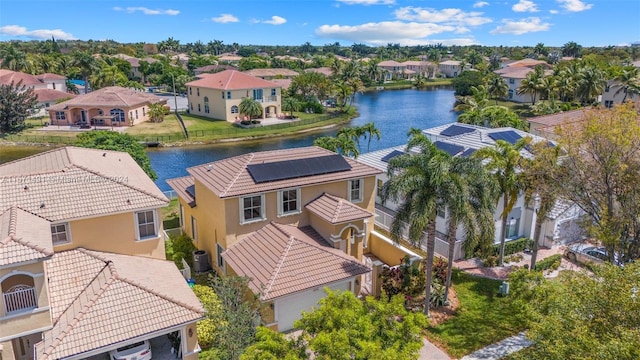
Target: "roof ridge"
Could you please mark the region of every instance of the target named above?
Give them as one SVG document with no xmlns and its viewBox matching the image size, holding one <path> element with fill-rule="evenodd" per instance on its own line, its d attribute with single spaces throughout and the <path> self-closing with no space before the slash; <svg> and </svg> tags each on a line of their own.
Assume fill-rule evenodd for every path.
<svg viewBox="0 0 640 360">
<path fill-rule="evenodd" d="M 267 298 L 268 294 L 272 287 L 281 269 L 288 254 L 291 249 L 293 242 L 297 240 L 293 235 L 289 234 L 274 223 L 272 223 L 276 229 L 289 236 L 289 239 L 287 243 L 287 246 L 281 256 L 275 270 L 274 270 L 265 290 L 263 292 L 262 299 Z"/>
<path fill-rule="evenodd" d="M 74 164 L 73 165 L 73 166 L 85 171 L 89 172 L 104 178 L 112 182 L 129 188 L 155 198 L 159 200 L 164 201 L 165 199 L 160 198 L 160 197 L 145 190 L 129 185 L 128 182 L 123 182 L 115 181 L 113 176 L 109 176 L 105 174 L 103 174 L 97 171 L 92 170 L 80 165 Z"/>
<path fill-rule="evenodd" d="M 123 282 L 136 287 L 144 291 L 156 296 L 160 298 L 178 305 L 195 312 L 201 315 L 204 313 L 195 307 L 185 303 L 172 298 L 164 294 L 162 294 L 154 290 L 134 281 L 119 275 L 115 269 L 114 275 L 116 279 Z"/>
<path fill-rule="evenodd" d="M 337 201 L 337 206 L 336 204 L 334 215 L 332 219 L 333 224 L 334 223 L 337 222 L 340 213 L 342 209 L 343 203 L 342 199 L 340 198 L 337 199 L 333 198 L 334 201 Z"/>
<path fill-rule="evenodd" d="M 121 97 L 120 93 L 117 91 L 110 91 L 115 94 L 116 97 L 120 99 L 123 103 L 127 105 L 128 107 L 132 105 L 131 104 L 125 100 L 125 99 Z M 124 88 L 127 89 L 129 88 Z M 107 92 L 106 90 L 105 93 Z"/>
<path fill-rule="evenodd" d="M 13 241 L 14 241 L 22 245 L 30 248 L 44 254 L 48 256 L 51 256 L 55 253 L 51 250 L 47 250 L 47 249 L 36 244 L 33 244 L 29 241 L 23 240 L 22 238 L 18 238 L 14 236 L 12 236 Z"/>
<path fill-rule="evenodd" d="M 243 172 L 243 170 L 247 167 L 251 160 L 253 160 L 255 156 L 255 153 L 251 153 L 247 154 L 244 156 L 248 159 L 247 160 L 244 164 L 238 171 L 235 175 L 233 179 L 222 192 L 221 191 L 220 197 L 224 197 L 237 181 L 240 176 Z"/>
<path fill-rule="evenodd" d="M 68 147 L 66 146 L 62 148 L 56 148 L 42 152 L 38 153 L 25 157 L 17 159 L 7 162 L 0 164 L 0 168 L 5 166 L 8 165 L 20 162 L 37 157 L 42 156 L 46 154 L 58 151 L 62 151 Z"/>
</svg>

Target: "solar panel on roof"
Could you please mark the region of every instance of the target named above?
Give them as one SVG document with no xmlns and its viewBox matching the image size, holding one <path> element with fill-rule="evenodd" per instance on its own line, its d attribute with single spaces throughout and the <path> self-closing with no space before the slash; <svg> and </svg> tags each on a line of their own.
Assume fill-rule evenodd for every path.
<svg viewBox="0 0 640 360">
<path fill-rule="evenodd" d="M 189 185 L 185 190 L 187 193 L 195 199 L 195 185 Z"/>
<path fill-rule="evenodd" d="M 338 154 L 319 157 L 290 160 L 247 165 L 247 169 L 255 182 L 260 183 L 325 174 L 346 171 L 351 169 L 351 167 L 344 157 Z"/>
<path fill-rule="evenodd" d="M 464 147 L 459 145 L 452 144 L 440 141 L 436 141 L 434 144 L 438 149 L 446 152 L 452 156 L 454 156 L 458 154 L 463 151 Z"/>
<path fill-rule="evenodd" d="M 512 130 L 511 130 L 506 131 L 489 133 L 488 136 L 495 141 L 502 140 L 507 142 L 511 144 L 515 144 L 518 140 L 522 138 L 518 133 Z"/>
<path fill-rule="evenodd" d="M 450 137 L 472 132 L 476 130 L 475 129 L 458 125 L 451 125 L 440 133 L 440 135 Z"/>
<path fill-rule="evenodd" d="M 393 151 L 386 155 L 380 160 L 383 162 L 388 163 L 390 159 L 391 159 L 397 156 L 403 155 L 406 153 L 398 150 L 393 150 Z"/>
<path fill-rule="evenodd" d="M 473 153 L 478 150 L 473 148 L 468 148 L 461 154 L 459 155 L 462 157 L 467 157 L 473 154 Z"/>
</svg>

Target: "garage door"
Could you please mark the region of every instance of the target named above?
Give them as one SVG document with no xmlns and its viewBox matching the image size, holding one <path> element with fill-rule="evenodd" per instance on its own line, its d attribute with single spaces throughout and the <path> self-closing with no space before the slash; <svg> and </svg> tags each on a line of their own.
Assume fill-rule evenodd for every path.
<svg viewBox="0 0 640 360">
<path fill-rule="evenodd" d="M 309 311 L 318 304 L 318 301 L 326 295 L 322 287 L 312 290 L 310 290 L 281 299 L 276 301 L 276 310 L 278 326 L 278 330 L 281 332 L 291 330 L 293 327 L 293 322 L 301 317 L 301 313 L 304 311 Z M 349 281 L 328 286 L 333 290 L 349 290 Z"/>
</svg>

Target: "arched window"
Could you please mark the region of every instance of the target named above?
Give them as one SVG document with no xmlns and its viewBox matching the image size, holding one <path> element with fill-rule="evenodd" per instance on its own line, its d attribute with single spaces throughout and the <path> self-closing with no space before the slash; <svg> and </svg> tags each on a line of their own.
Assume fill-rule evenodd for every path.
<svg viewBox="0 0 640 360">
<path fill-rule="evenodd" d="M 125 122 L 125 112 L 121 109 L 111 109 L 110 111 L 110 115 L 114 117 L 113 120 L 114 121 Z"/>
<path fill-rule="evenodd" d="M 209 101 L 208 97 L 205 96 L 204 99 L 204 111 L 205 113 L 209 113 L 210 112 L 209 109 Z"/>
<path fill-rule="evenodd" d="M 38 307 L 36 291 L 33 278 L 30 275 L 18 274 L 9 277 L 3 280 L 0 286 L 4 297 L 5 309 L 5 313 L 10 313 L 23 310 L 36 308 Z"/>
<path fill-rule="evenodd" d="M 231 107 L 231 113 L 233 114 L 237 114 L 239 111 L 238 106 L 235 105 Z"/>
</svg>

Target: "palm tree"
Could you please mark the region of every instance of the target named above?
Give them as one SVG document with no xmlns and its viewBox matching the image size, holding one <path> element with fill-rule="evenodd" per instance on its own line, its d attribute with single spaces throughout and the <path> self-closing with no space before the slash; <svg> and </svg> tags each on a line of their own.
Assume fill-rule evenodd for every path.
<svg viewBox="0 0 640 360">
<path fill-rule="evenodd" d="M 562 48 L 562 55 L 565 56 L 572 57 L 577 58 L 575 57 L 580 57 L 582 49 L 582 46 L 573 41 L 572 41 L 565 43 Z"/>
<path fill-rule="evenodd" d="M 591 102 L 599 95 L 603 92 L 606 85 L 605 75 L 604 72 L 594 65 L 589 65 L 580 69 L 577 74 L 578 79 L 577 82 L 577 90 L 581 100 L 581 104 L 585 104 Z"/>
<path fill-rule="evenodd" d="M 125 74 L 121 72 L 117 65 L 110 65 L 104 64 L 91 78 L 92 88 L 97 89 L 109 86 L 121 86 L 126 84 L 128 80 Z"/>
<path fill-rule="evenodd" d="M 526 78 L 521 81 L 521 84 L 515 92 L 519 95 L 526 94 L 530 94 L 531 98 L 532 105 L 535 105 L 537 95 L 540 91 L 542 87 L 542 80 L 544 77 L 544 72 L 543 67 L 539 65 L 534 68 L 534 71 L 530 72 L 526 75 Z"/>
<path fill-rule="evenodd" d="M 391 226 L 391 236 L 394 241 L 399 241 L 408 224 L 408 238 L 412 244 L 420 246 L 424 239 L 424 235 L 426 231 L 427 247 L 427 255 L 425 271 L 426 282 L 424 311 L 428 315 L 429 313 L 436 231 L 435 226 L 437 209 L 441 207 L 441 196 L 449 168 L 450 156 L 446 153 L 437 149 L 434 144 L 417 129 L 411 129 L 407 150 L 415 148 L 418 153 L 409 153 L 392 158 L 389 163 L 387 172 L 390 178 L 383 189 L 382 198 L 384 202 L 391 200 L 400 204 Z"/>
<path fill-rule="evenodd" d="M 614 96 L 617 96 L 620 92 L 624 92 L 624 96 L 621 103 L 625 102 L 629 93 L 634 94 L 640 94 L 640 70 L 635 67 L 630 67 L 623 69 L 617 75 L 614 79 L 619 82 L 619 89 L 615 92 Z"/>
<path fill-rule="evenodd" d="M 0 49 L 0 53 L 1 67 L 14 71 L 22 71 L 28 68 L 27 56 L 24 52 L 20 51 L 12 44 Z"/>
<path fill-rule="evenodd" d="M 371 141 L 374 136 L 375 136 L 379 141 L 381 137 L 381 133 L 379 129 L 374 126 L 376 125 L 372 122 L 370 122 L 360 127 L 364 130 L 365 136 L 368 140 L 367 149 L 367 153 L 370 149 L 370 145 Z"/>
<path fill-rule="evenodd" d="M 300 106 L 300 102 L 294 97 L 293 96 L 289 96 L 282 99 L 282 109 L 285 111 L 290 112 L 292 117 L 293 117 L 293 112 L 295 111 L 299 111 Z"/>
<path fill-rule="evenodd" d="M 72 53 L 72 63 L 74 67 L 78 68 L 84 82 L 84 88 L 85 94 L 88 93 L 88 78 L 96 69 L 98 67 L 96 59 L 88 53 L 80 51 L 76 51 Z"/>
<path fill-rule="evenodd" d="M 154 103 L 149 105 L 148 115 L 150 120 L 153 122 L 162 122 L 167 112 L 167 110 L 164 105 L 158 103 Z"/>
<path fill-rule="evenodd" d="M 262 114 L 262 107 L 260 103 L 254 99 L 250 97 L 246 97 L 241 100 L 239 107 L 239 111 L 243 114 L 249 116 L 250 119 L 261 116 Z"/>
<path fill-rule="evenodd" d="M 506 97 L 508 94 L 509 87 L 505 79 L 499 75 L 492 72 L 489 77 L 487 87 L 487 91 L 488 95 L 489 95 L 495 99 L 496 105 L 498 104 L 498 99 Z"/>
<path fill-rule="evenodd" d="M 475 152 L 472 156 L 486 161 L 485 166 L 489 172 L 493 174 L 495 180 L 498 184 L 503 202 L 503 208 L 501 216 L 501 225 L 500 244 L 499 263 L 502 267 L 503 261 L 506 235 L 507 219 L 517 200 L 520 191 L 523 187 L 522 178 L 520 174 L 520 169 L 523 159 L 521 152 L 531 141 L 531 137 L 526 137 L 519 140 L 514 144 L 501 140 L 496 141 L 495 147 L 484 147 Z"/>
</svg>

